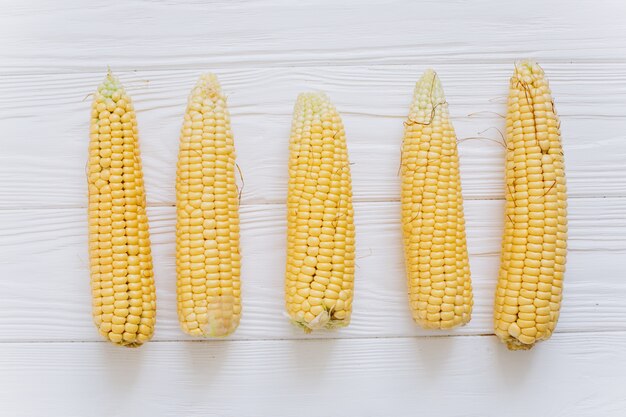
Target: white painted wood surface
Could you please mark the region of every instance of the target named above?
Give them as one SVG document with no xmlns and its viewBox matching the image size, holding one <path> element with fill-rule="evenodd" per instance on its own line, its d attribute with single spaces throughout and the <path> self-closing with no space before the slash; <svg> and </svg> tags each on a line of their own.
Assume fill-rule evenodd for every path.
<svg viewBox="0 0 626 417">
<path fill-rule="evenodd" d="M 125 2 L 7 0 L 0 15 L 0 399 L 0 416 L 49 416 L 353 416 L 623 416 L 626 409 L 626 169 L 626 3 L 620 0 L 559 1 L 330 1 L 253 0 L 234 2 L 133 1 Z M 490 140 L 467 139 L 459 145 L 476 306 L 471 324 L 450 332 L 427 332 L 412 325 L 407 309 L 398 220 L 398 162 L 403 123 L 415 81 L 426 67 L 435 67 L 443 81 L 458 137 L 499 139 L 508 80 L 515 58 L 535 57 L 548 73 L 562 123 L 570 200 L 570 247 L 561 320 L 553 338 L 528 352 L 507 352 L 491 333 L 491 306 L 497 270 L 502 222 L 502 147 Z M 241 211 L 242 227 L 244 315 L 238 332 L 227 341 L 191 341 L 177 329 L 174 292 L 174 173 L 178 136 L 186 95 L 202 71 L 217 72 L 229 97 L 240 166 L 245 180 Z M 134 351 L 102 343 L 91 323 L 87 261 L 85 169 L 90 95 L 109 66 L 120 76 L 136 103 L 147 187 L 158 296 L 158 321 L 154 341 Z M 287 323 L 282 307 L 287 143 L 293 102 L 298 91 L 326 90 L 344 117 L 353 167 L 358 257 L 353 323 L 346 330 L 305 336 Z"/>
</svg>

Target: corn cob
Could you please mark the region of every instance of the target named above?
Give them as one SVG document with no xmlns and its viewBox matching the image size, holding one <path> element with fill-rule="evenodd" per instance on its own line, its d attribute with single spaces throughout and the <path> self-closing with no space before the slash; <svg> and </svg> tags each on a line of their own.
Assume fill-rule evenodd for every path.
<svg viewBox="0 0 626 417">
<path fill-rule="evenodd" d="M 473 303 L 466 238 L 456 138 L 454 130 L 449 119 L 448 108 L 438 76 L 433 70 L 427 70 L 416 84 L 413 101 L 405 128 L 402 150 L 401 176 L 402 182 L 401 206 L 404 247 L 411 310 L 414 320 L 424 328 L 437 329 L 446 329 L 465 324 L 470 320 Z"/>
<path fill-rule="evenodd" d="M 235 177 L 235 152 L 226 100 L 216 76 L 212 74 L 206 74 L 201 76 L 190 95 L 181 133 L 176 182 L 177 200 L 176 247 L 178 316 L 182 330 L 193 336 L 226 336 L 234 332 L 239 323 L 241 314 L 240 280 L 239 221 L 238 209 L 239 198 Z"/>
<path fill-rule="evenodd" d="M 502 245 L 501 265 L 495 299 L 495 333 L 511 350 L 530 349 L 537 341 L 546 340 L 551 336 L 558 320 L 562 293 L 562 283 L 565 267 L 567 223 L 566 217 L 567 209 L 563 151 L 561 145 L 559 121 L 555 111 L 550 89 L 542 68 L 533 61 L 524 61 L 517 64 L 510 85 L 506 123 L 506 206 L 505 227 Z"/>
<path fill-rule="evenodd" d="M 308 93 L 299 95 L 295 106 L 290 145 L 287 224 L 288 228 L 286 278 L 285 290 L 287 311 L 292 321 L 308 332 L 315 329 L 343 327 L 349 325 L 352 303 L 355 254 L 353 213 L 350 171 L 344 128 L 339 114 L 325 94 Z"/>
<path fill-rule="evenodd" d="M 155 324 L 156 300 L 144 189 L 135 114 L 130 98 L 116 77 L 109 72 L 95 94 L 92 106 L 88 168 L 89 216 L 89 248 L 94 321 L 101 335 L 116 344 L 133 347 L 138 346 L 151 338 Z"/>
</svg>

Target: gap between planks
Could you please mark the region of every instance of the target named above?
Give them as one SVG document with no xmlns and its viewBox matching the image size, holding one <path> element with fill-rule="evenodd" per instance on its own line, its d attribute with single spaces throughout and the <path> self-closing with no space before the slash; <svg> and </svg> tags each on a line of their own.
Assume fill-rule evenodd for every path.
<svg viewBox="0 0 626 417">
<path fill-rule="evenodd" d="M 261 66 L 257 64 L 249 66 L 244 64 L 240 65 L 236 63 L 204 65 L 176 65 L 152 66 L 148 68 L 137 68 L 121 66 L 110 68 L 117 75 L 125 73 L 155 73 L 169 71 L 205 72 L 215 69 L 224 70 L 234 69 L 238 71 L 244 70 L 248 71 L 261 70 L 308 69 L 317 67 L 324 68 L 357 67 L 367 67 L 404 68 L 409 67 L 430 68 L 429 64 L 421 64 L 377 63 L 372 65 L 356 62 L 333 63 L 329 62 L 317 62 L 309 64 L 305 63 Z M 14 72 L 0 70 L 0 76 L 6 76 L 18 78 L 40 76 L 77 75 L 96 75 L 105 73 L 106 69 L 104 65 L 102 70 L 86 69 L 49 71 L 44 67 L 39 67 L 35 70 L 29 68 L 30 72 L 23 70 Z M 574 60 L 568 59 L 548 59 L 538 61 L 540 65 L 626 65 L 626 58 L 624 59 L 578 59 Z M 514 62 L 528 57 L 521 56 L 516 60 L 503 59 L 483 60 L 465 60 L 441 62 L 436 64 L 441 67 L 447 66 L 458 67 L 493 65 L 508 65 L 513 66 Z M 39 73 L 38 69 L 44 70 Z M 350 114 L 345 112 L 341 114 Z"/>
<path fill-rule="evenodd" d="M 495 333 L 457 334 L 406 335 L 378 336 L 359 336 L 337 337 L 327 337 L 323 336 L 324 332 L 317 335 L 289 337 L 263 338 L 245 338 L 241 339 L 221 338 L 175 339 L 162 339 L 151 340 L 145 343 L 147 344 L 196 343 L 220 343 L 259 342 L 294 341 L 304 341 L 345 340 L 358 341 L 381 340 L 435 339 L 446 338 L 471 338 L 496 337 Z M 38 344 L 110 344 L 110 342 L 103 340 L 22 340 L 17 339 L 0 341 L 0 345 L 21 344 L 37 345 Z M 552 335 L 583 335 L 622 334 L 626 335 L 626 331 L 622 330 L 592 330 L 560 331 L 556 330 Z M 549 340 L 540 342 L 538 344 L 549 342 Z"/>
<path fill-rule="evenodd" d="M 68 209 L 83 209 L 87 210 L 88 206 L 86 204 L 82 205 L 72 205 L 62 204 L 60 205 L 44 205 L 36 207 L 10 206 L 0 206 L 0 211 L 12 211 L 10 210 L 31 211 L 61 210 Z M 580 194 L 575 196 L 567 196 L 568 200 L 587 199 L 626 199 L 626 195 L 592 195 Z M 242 202 L 239 207 L 262 206 L 269 206 L 273 205 L 277 206 L 286 207 L 286 198 L 285 201 L 280 201 Z M 363 203 L 399 203 L 401 198 L 387 199 L 367 198 L 363 198 L 354 202 Z M 477 196 L 463 197 L 463 201 L 504 201 L 504 197 Z M 153 203 L 148 202 L 146 208 L 165 208 L 169 207 L 176 208 L 176 203 L 159 202 Z"/>
</svg>

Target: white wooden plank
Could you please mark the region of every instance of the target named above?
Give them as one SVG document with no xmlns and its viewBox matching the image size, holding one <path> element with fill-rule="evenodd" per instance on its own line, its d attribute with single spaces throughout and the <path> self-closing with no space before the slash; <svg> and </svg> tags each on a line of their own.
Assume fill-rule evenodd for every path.
<svg viewBox="0 0 626 417">
<path fill-rule="evenodd" d="M 398 176 L 399 152 L 404 120 L 415 81 L 425 66 L 409 66 L 282 68 L 219 71 L 223 85 L 229 95 L 239 163 L 245 179 L 243 204 L 280 203 L 285 199 L 287 150 L 293 103 L 298 92 L 310 89 L 328 91 L 342 113 L 346 127 L 353 173 L 354 193 L 356 201 L 397 200 L 399 191 Z M 6 77 L 0 88 L 0 129 L 3 133 L 0 172 L 0 208 L 45 207 L 77 207 L 86 205 L 85 169 L 90 100 L 85 98 L 101 80 L 102 74 L 61 74 L 40 76 L 31 75 Z M 626 128 L 623 105 L 626 101 L 626 64 L 597 65 L 577 64 L 555 64 L 547 66 L 562 120 L 562 126 L 570 197 L 601 196 L 626 196 L 626 141 L 621 137 Z M 174 201 L 174 178 L 179 131 L 188 93 L 199 71 L 176 70 L 172 71 L 148 71 L 119 74 L 136 100 L 149 204 L 168 204 Z M 503 129 L 503 120 L 492 112 L 505 113 L 505 97 L 512 63 L 483 65 L 442 65 L 440 71 L 459 139 L 476 137 L 478 132 L 493 139 L 500 139 L 496 128 Z M 459 145 L 465 198 L 500 198 L 503 194 L 503 148 L 492 141 L 467 140 Z"/>
<path fill-rule="evenodd" d="M 86 214 L 84 209 L 59 209 L 55 210 L 0 210 L 0 221 L 4 229 L 0 235 L 0 282 L 0 341 L 81 340 L 100 340 L 91 322 L 86 233 Z M 471 268 L 475 294 L 475 308 L 472 322 L 467 327 L 449 332 L 426 332 L 412 324 L 408 310 L 397 203 L 360 203 L 356 205 L 357 255 L 356 287 L 353 320 L 349 328 L 334 332 L 315 334 L 309 337 L 386 337 L 451 334 L 489 334 L 492 327 L 492 303 L 499 261 L 503 202 L 495 200 L 474 200 L 465 202 Z M 564 302 L 558 330 L 566 332 L 626 329 L 626 285 L 623 279 L 626 256 L 626 199 L 573 199 L 570 203 L 570 238 Z M 242 209 L 243 295 L 243 319 L 234 339 L 302 338 L 306 336 L 289 323 L 283 312 L 283 290 L 285 237 L 284 205 L 252 205 Z M 149 212 L 154 254 L 158 301 L 157 340 L 187 339 L 178 328 L 175 304 L 174 207 L 153 207 Z"/>
<path fill-rule="evenodd" d="M 182 67 L 269 66 L 359 64 L 363 65 L 462 62 L 509 62 L 521 56 L 533 56 L 541 60 L 578 61 L 624 61 L 626 49 L 626 34 L 623 29 L 624 1 L 604 0 L 577 3 L 574 8 L 567 0 L 554 1 L 527 0 L 522 7 L 512 2 L 483 0 L 470 2 L 408 1 L 308 1 L 182 2 L 163 2 L 143 1 L 102 3 L 79 0 L 65 0 L 62 7 L 54 7 L 43 0 L 20 1 L 12 0 L 5 5 L 0 21 L 2 73 L 25 72 L 100 70 L 107 65 L 122 69 L 148 69 Z"/>
<path fill-rule="evenodd" d="M 529 415 L 583 417 L 594 415 L 621 417 L 626 406 L 623 387 L 626 382 L 626 332 L 579 334 L 557 334 L 551 340 L 525 352 L 509 352 L 492 337 L 459 337 L 290 341 L 260 341 L 170 342 L 150 343 L 138 349 L 130 350 L 103 343 L 0 343 L 0 401 L 4 413 L 13 417 L 61 415 L 71 417 L 182 415 L 187 416 L 253 417 L 334 416 L 415 416 L 418 409 L 424 415 L 481 417 L 490 416 L 524 417 Z"/>
</svg>

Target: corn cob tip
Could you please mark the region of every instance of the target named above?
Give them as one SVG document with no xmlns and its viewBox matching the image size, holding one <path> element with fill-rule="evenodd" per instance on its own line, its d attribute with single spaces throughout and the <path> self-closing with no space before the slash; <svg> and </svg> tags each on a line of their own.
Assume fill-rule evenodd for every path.
<svg viewBox="0 0 626 417">
<path fill-rule="evenodd" d="M 431 69 L 427 69 L 416 83 L 414 90 L 414 99 L 410 111 L 409 118 L 419 124 L 429 124 L 435 110 L 440 107 L 445 113 L 447 104 L 441 82 L 436 72 Z"/>
<path fill-rule="evenodd" d="M 428 69 L 423 72 L 423 73 L 419 80 L 418 79 L 418 84 L 423 83 L 427 85 L 432 85 L 437 88 L 441 88 L 441 83 L 439 78 L 437 72 L 432 69 Z"/>
<path fill-rule="evenodd" d="M 120 84 L 119 79 L 112 71 L 110 68 L 108 68 L 107 73 L 104 80 L 103 84 L 110 83 L 115 85 L 119 85 Z"/>
<path fill-rule="evenodd" d="M 315 106 L 320 105 L 324 103 L 327 103 L 332 106 L 332 104 L 327 94 L 323 92 L 306 92 L 298 94 L 295 107 L 296 109 L 304 105 L 304 103 L 309 102 Z"/>
<path fill-rule="evenodd" d="M 205 93 L 202 96 L 207 96 L 212 99 L 214 99 L 219 96 L 222 97 L 222 90 L 217 76 L 213 73 L 205 73 L 201 74 L 196 85 L 192 91 L 191 96 L 193 96 L 199 92 Z"/>
<path fill-rule="evenodd" d="M 316 91 L 318 92 L 311 91 L 309 92 L 303 92 L 298 94 L 298 100 L 302 100 L 308 98 L 328 99 L 328 97 L 326 93 L 322 91 Z"/>
<path fill-rule="evenodd" d="M 526 68 L 541 69 L 541 68 L 538 63 L 534 59 L 530 58 L 523 58 L 525 59 L 516 60 L 514 64 L 516 68 Z"/>
<path fill-rule="evenodd" d="M 420 79 L 424 79 L 432 81 L 434 79 L 432 78 L 438 79 L 437 72 L 430 68 L 427 68 L 423 73 Z"/>
<path fill-rule="evenodd" d="M 105 77 L 101 84 L 98 86 L 97 93 L 106 98 L 112 98 L 115 103 L 121 96 L 124 91 L 123 86 L 117 76 L 114 75 L 110 68 L 109 68 Z M 119 92 L 119 94 L 114 95 L 115 92 Z"/>
<path fill-rule="evenodd" d="M 533 78 L 544 77 L 544 72 L 541 66 L 535 61 L 531 59 L 523 59 L 515 62 L 515 70 L 512 79 L 521 79 L 528 82 Z"/>
</svg>

